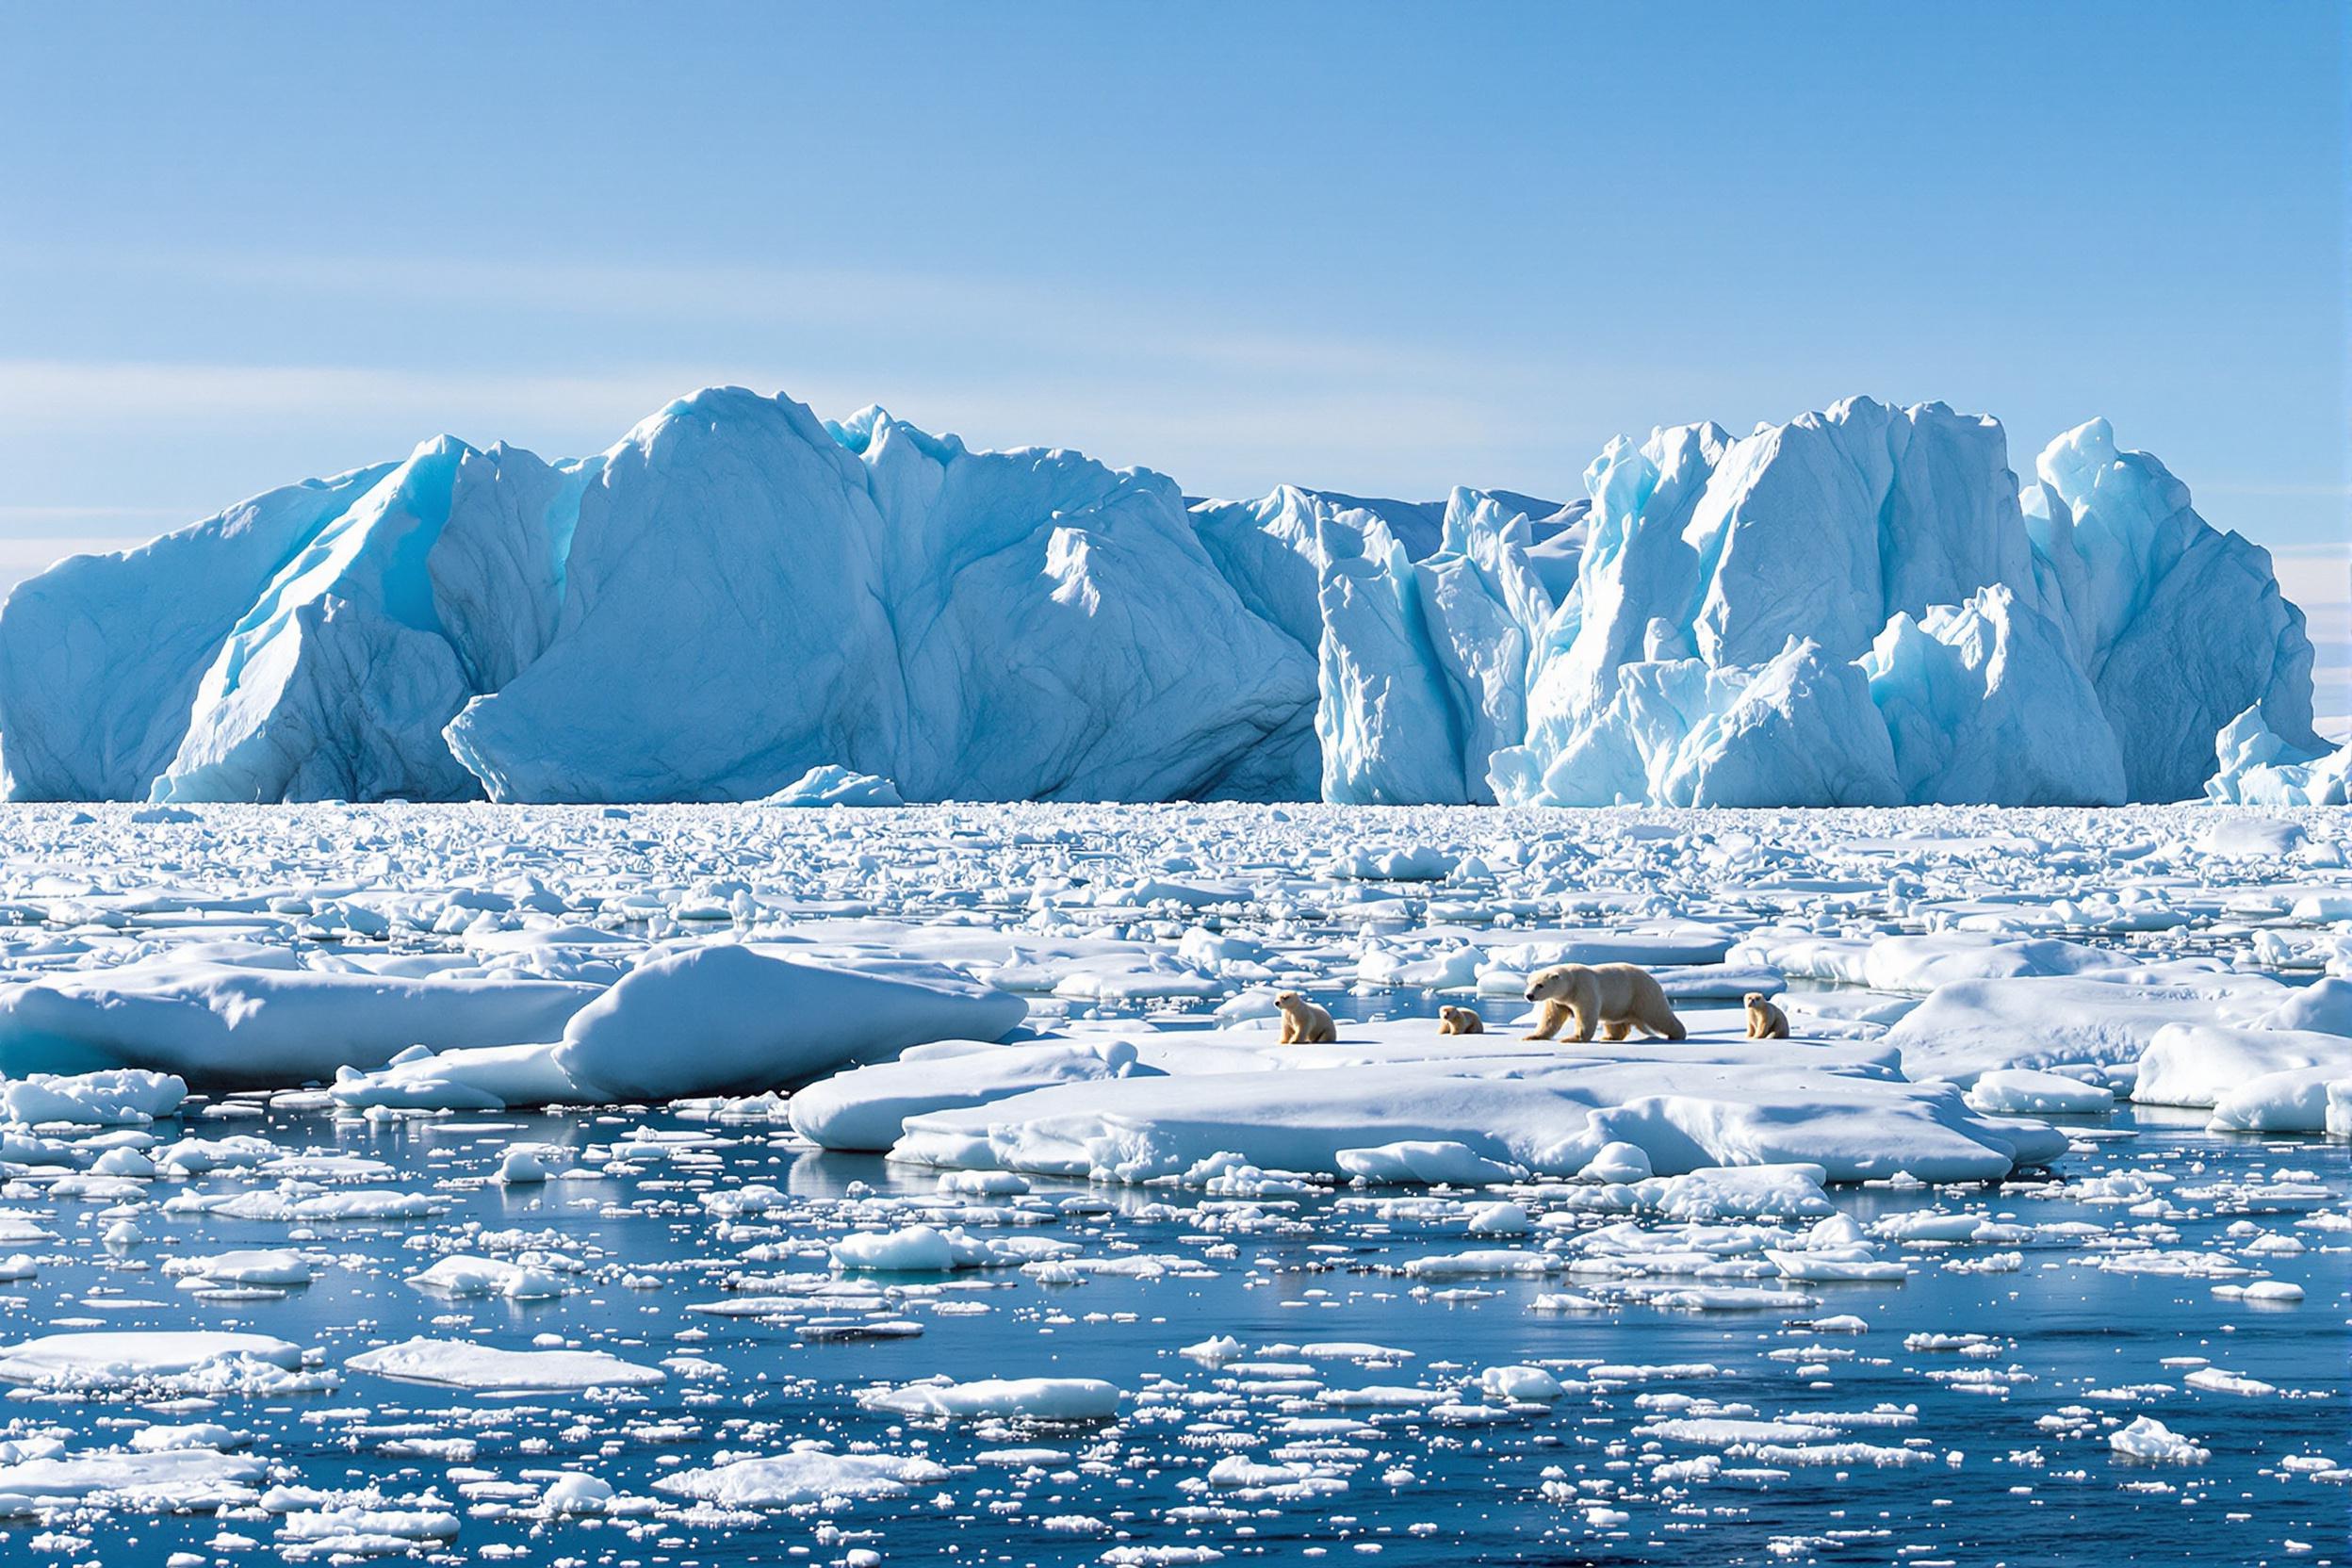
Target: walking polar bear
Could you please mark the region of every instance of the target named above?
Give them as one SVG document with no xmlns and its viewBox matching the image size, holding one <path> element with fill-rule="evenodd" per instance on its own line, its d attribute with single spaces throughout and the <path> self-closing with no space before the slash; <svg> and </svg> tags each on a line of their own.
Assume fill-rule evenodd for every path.
<svg viewBox="0 0 2352 1568">
<path fill-rule="evenodd" d="M 1527 1001 L 1544 1005 L 1538 1027 L 1526 1039 L 1551 1039 L 1573 1017 L 1576 1041 L 1591 1041 L 1597 1028 L 1603 1040 L 1621 1041 L 1637 1026 L 1647 1036 L 1676 1041 L 1686 1038 L 1687 1029 L 1673 1011 L 1658 982 L 1640 967 L 1623 962 L 1592 966 L 1565 964 L 1544 969 L 1530 976 L 1525 994 Z"/>
</svg>

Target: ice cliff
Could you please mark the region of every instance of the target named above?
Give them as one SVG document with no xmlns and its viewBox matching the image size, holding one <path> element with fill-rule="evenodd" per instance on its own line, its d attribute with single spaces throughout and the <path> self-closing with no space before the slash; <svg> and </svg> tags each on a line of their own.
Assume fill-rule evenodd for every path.
<svg viewBox="0 0 2352 1568">
<path fill-rule="evenodd" d="M 825 768 L 890 779 L 908 799 L 1321 798 L 1340 802 L 1756 805 L 2105 802 L 2194 797 L 2206 786 L 2224 726 L 2259 728 L 2266 760 L 2313 757 L 2310 645 L 2262 550 L 2202 521 L 2177 479 L 2096 420 L 2050 442 L 2021 489 L 1992 419 L 1854 400 L 1739 439 L 1709 424 L 1611 442 L 1571 506 L 1463 488 L 1439 505 L 1282 487 L 1257 502 L 1187 501 L 1170 480 L 1054 449 L 979 453 L 872 410 L 831 425 L 793 401 L 727 387 L 677 400 L 597 457 L 549 464 L 523 450 L 435 438 L 403 461 L 272 491 L 134 551 L 72 559 L 18 586 L 0 612 L 0 781 L 9 798 L 756 800 Z"/>
</svg>

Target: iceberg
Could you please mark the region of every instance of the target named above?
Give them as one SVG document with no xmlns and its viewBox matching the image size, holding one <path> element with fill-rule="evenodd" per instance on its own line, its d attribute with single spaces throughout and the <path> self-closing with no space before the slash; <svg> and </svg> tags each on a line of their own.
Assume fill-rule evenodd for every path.
<svg viewBox="0 0 2352 1568">
<path fill-rule="evenodd" d="M 2352 744 L 2329 750 L 2292 745 L 2271 728 L 2259 704 L 2246 709 L 2219 731 L 2215 739 L 2216 770 L 2204 785 L 2207 797 L 2217 804 L 2278 807 L 2342 806 L 2352 802 Z"/>
<path fill-rule="evenodd" d="M 10 800 L 143 799 L 183 744 L 199 682 L 230 635 L 294 553 L 383 480 L 393 468 L 389 464 L 270 491 L 135 550 L 71 557 L 14 588 L 0 613 L 0 787 Z"/>
<path fill-rule="evenodd" d="M 834 423 L 792 400 L 723 386 L 671 402 L 601 454 L 566 461 L 436 436 L 401 460 L 274 490 L 136 550 L 74 558 L 18 586 L 0 608 L 0 792 L 11 799 L 140 799 L 175 811 L 196 803 L 401 799 L 559 803 L 1309 799 L 1348 804 L 1748 805 L 2092 804 L 2190 798 L 2341 799 L 2344 769 L 2311 731 L 2311 646 L 2263 551 L 2204 522 L 2173 475 L 2095 419 L 2050 443 L 2020 487 L 1999 423 L 1932 402 L 1900 409 L 1858 397 L 1740 438 L 1707 423 L 1611 441 L 1570 505 L 1467 486 L 1429 503 L 1282 486 L 1258 501 L 1189 500 L 1164 476 L 1048 447 L 980 452 L 871 408 Z"/>
<path fill-rule="evenodd" d="M 833 764 L 815 767 L 780 791 L 763 798 L 762 804 L 784 807 L 831 807 L 889 808 L 906 804 L 894 783 L 889 779 L 862 774 Z"/>
<path fill-rule="evenodd" d="M 2096 420 L 2054 441 L 2037 463 L 2038 482 L 2019 491 L 1998 423 L 1931 402 L 1900 411 L 1857 398 L 1736 441 L 1713 424 L 1658 430 L 1640 447 L 1620 437 L 1585 475 L 1593 513 L 1576 590 L 1543 633 L 1530 673 L 1527 745 L 1497 752 L 1491 774 L 1500 799 L 1541 804 L 1833 805 L 1877 797 L 1899 803 L 2092 804 L 2187 798 L 2208 772 L 2194 740 L 2217 727 L 2220 692 L 2256 703 L 2299 740 L 2310 733 L 2311 653 L 2299 612 L 2279 596 L 2265 554 L 2234 534 L 2221 535 L 2188 508 L 2186 490 L 2147 453 L 2116 453 L 2109 427 Z M 1866 672 L 1872 712 L 1858 711 L 1840 680 L 1818 679 L 1775 699 L 1781 727 L 1808 737 L 1806 750 L 1765 759 L 1763 778 L 1712 742 L 1743 689 L 1805 643 L 1824 671 L 1854 662 Z M 1850 798 L 1828 795 L 1799 763 L 1805 754 L 1835 760 Z M 1895 755 L 1879 768 L 1871 730 Z"/>
<path fill-rule="evenodd" d="M 2187 488 L 2148 453 L 2118 450 L 2107 420 L 2096 418 L 2050 442 L 2035 463 L 2038 481 L 2020 498 L 2047 602 L 2071 624 L 2080 661 L 2106 707 L 2123 752 L 2132 800 L 2166 801 L 2196 798 L 2212 769 L 2206 740 L 2251 705 L 2288 745 L 2312 753 L 2323 748 L 2312 727 L 2312 651 L 2301 612 L 2281 596 L 2266 552 L 2237 534 L 2213 530 L 2191 507 Z"/>
<path fill-rule="evenodd" d="M 496 800 L 758 799 L 825 763 L 888 777 L 912 799 L 1168 799 L 1205 793 L 1314 700 L 1309 662 L 1272 627 L 1251 613 L 1208 560 L 1171 482 L 1144 470 L 1115 471 L 1067 450 L 976 453 L 871 410 L 831 428 L 796 402 L 722 388 L 672 403 L 605 455 L 581 497 L 569 542 L 562 612 L 547 651 L 511 681 L 470 701 L 448 727 L 448 746 Z"/>
</svg>

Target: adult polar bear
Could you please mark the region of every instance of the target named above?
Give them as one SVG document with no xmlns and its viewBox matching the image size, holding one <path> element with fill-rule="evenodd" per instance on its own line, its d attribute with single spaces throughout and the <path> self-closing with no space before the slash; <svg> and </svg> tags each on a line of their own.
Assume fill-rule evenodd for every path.
<svg viewBox="0 0 2352 1568">
<path fill-rule="evenodd" d="M 1537 1028 L 1525 1038 L 1550 1039 L 1573 1017 L 1576 1041 L 1591 1041 L 1597 1027 L 1603 1039 L 1621 1042 L 1637 1026 L 1647 1036 L 1676 1041 L 1686 1038 L 1687 1029 L 1674 1013 L 1658 982 L 1640 967 L 1623 962 L 1592 966 L 1566 964 L 1543 969 L 1529 977 L 1525 1000 L 1544 1006 Z"/>
</svg>

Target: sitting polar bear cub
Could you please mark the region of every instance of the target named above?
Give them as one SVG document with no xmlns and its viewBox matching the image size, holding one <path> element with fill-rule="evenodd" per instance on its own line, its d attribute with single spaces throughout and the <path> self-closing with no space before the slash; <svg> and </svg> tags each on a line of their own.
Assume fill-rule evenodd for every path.
<svg viewBox="0 0 2352 1568">
<path fill-rule="evenodd" d="M 1544 1004 L 1538 1028 L 1524 1038 L 1549 1039 L 1573 1017 L 1576 1041 L 1591 1041 L 1598 1027 L 1602 1038 L 1612 1041 L 1625 1040 L 1631 1028 L 1639 1027 L 1648 1036 L 1677 1041 L 1685 1038 L 1688 1031 L 1671 1008 L 1658 980 L 1640 968 L 1624 962 L 1592 966 L 1566 964 L 1543 969 L 1530 976 L 1525 994 L 1527 1001 Z"/>
<path fill-rule="evenodd" d="M 1285 991 L 1278 994 L 1275 1000 L 1282 1019 L 1278 1043 L 1334 1043 L 1336 1039 L 1335 1023 L 1329 1011 L 1294 991 Z"/>
<path fill-rule="evenodd" d="M 1790 1027 L 1786 1013 L 1761 992 L 1748 992 L 1743 998 L 1748 1037 L 1756 1039 L 1788 1039 L 1790 1036 Z"/>
</svg>

